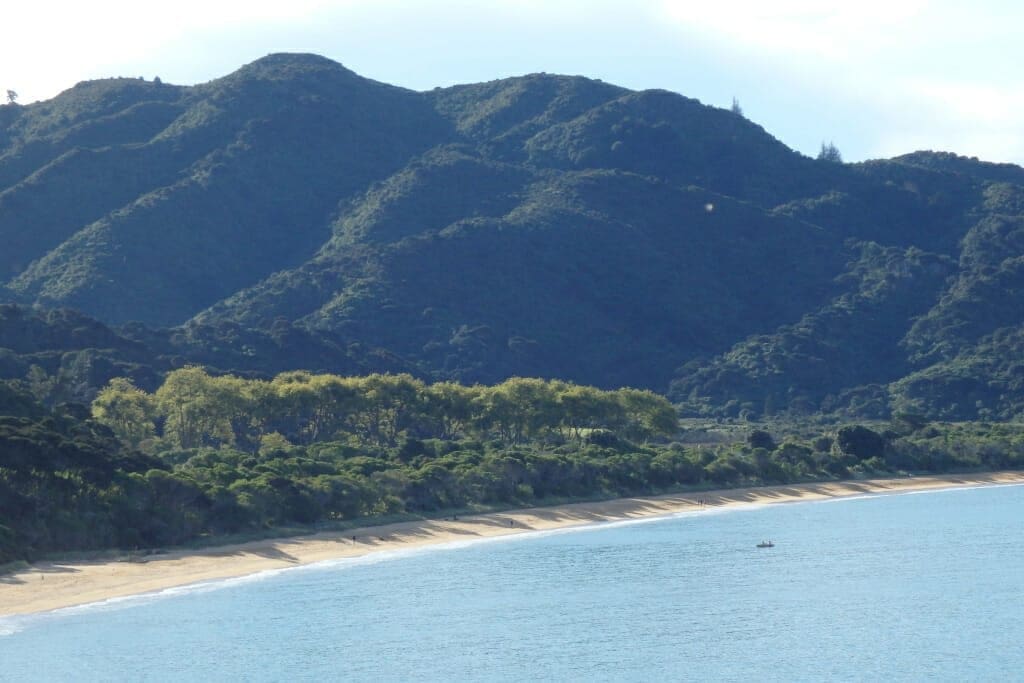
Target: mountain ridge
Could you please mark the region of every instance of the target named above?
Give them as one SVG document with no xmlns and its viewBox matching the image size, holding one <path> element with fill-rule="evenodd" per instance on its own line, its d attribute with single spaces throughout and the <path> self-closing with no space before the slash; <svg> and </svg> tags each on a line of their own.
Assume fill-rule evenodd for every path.
<svg viewBox="0 0 1024 683">
<path fill-rule="evenodd" d="M 831 411 L 878 416 L 905 409 L 964 418 L 1024 413 L 1005 354 L 1016 346 L 1024 315 L 1019 305 L 1024 259 L 1024 169 L 944 153 L 916 152 L 885 160 L 846 164 L 801 156 L 741 115 L 663 90 L 634 91 L 579 76 L 537 74 L 417 92 L 366 79 L 324 56 L 274 54 L 207 83 L 186 87 L 126 78 L 81 83 L 45 103 L 0 106 L 0 241 L 0 301 L 51 308 L 69 307 L 148 343 L 157 375 L 185 359 L 229 370 L 270 373 L 292 352 L 296 365 L 327 371 L 401 369 L 429 378 L 491 383 L 516 375 L 555 377 L 601 386 L 637 385 L 671 392 L 684 411 L 717 417 Z M 971 403 L 955 399 L 958 378 L 966 374 L 972 383 Z M 250 351 L 267 348 L 265 367 Z"/>
</svg>

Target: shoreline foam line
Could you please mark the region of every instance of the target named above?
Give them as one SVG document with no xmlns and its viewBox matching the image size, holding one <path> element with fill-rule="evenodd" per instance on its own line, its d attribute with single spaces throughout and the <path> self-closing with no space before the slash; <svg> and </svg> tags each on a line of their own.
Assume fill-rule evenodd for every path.
<svg viewBox="0 0 1024 683">
<path fill-rule="evenodd" d="M 714 490 L 561 505 L 464 516 L 458 518 L 411 521 L 308 536 L 260 540 L 247 543 L 196 550 L 179 550 L 146 558 L 143 562 L 42 562 L 17 573 L 0 577 L 0 617 L 34 614 L 97 603 L 115 603 L 130 596 L 154 596 L 177 589 L 295 568 L 380 554 L 429 546 L 458 547 L 477 541 L 535 532 L 607 527 L 610 523 L 632 522 L 756 505 L 846 499 L 892 493 L 905 493 L 984 486 L 1024 484 L 1024 472 L 985 473 L 828 482 Z"/>
</svg>

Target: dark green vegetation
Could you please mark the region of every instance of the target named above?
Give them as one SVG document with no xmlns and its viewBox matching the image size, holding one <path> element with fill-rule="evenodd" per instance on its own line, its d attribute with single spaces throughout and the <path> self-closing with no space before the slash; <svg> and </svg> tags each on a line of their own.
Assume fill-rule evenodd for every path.
<svg viewBox="0 0 1024 683">
<path fill-rule="evenodd" d="M 1017 360 L 1023 348 L 1024 168 L 922 151 L 888 160 L 846 165 L 832 144 L 820 160 L 796 154 L 737 111 L 714 108 L 666 91 L 634 92 L 589 79 L 541 74 L 417 93 L 361 78 L 333 61 L 310 55 L 272 55 L 207 84 L 187 88 L 133 78 L 85 82 L 44 103 L 0 106 L 0 301 L 76 309 L 89 318 L 22 311 L 48 330 L 18 347 L 0 341 L 0 377 L 24 378 L 34 365 L 35 387 L 57 386 L 49 404 L 68 393 L 87 400 L 111 377 L 125 374 L 151 389 L 168 370 L 190 363 L 263 377 L 298 367 L 338 373 L 409 372 L 422 379 L 494 383 L 516 375 L 556 378 L 604 387 L 635 386 L 666 392 L 690 415 L 745 417 L 830 413 L 874 418 L 906 410 L 944 419 L 1011 419 L 1024 412 Z"/>
<path fill-rule="evenodd" d="M 889 473 L 1020 467 L 1024 405 L 1024 169 L 929 151 L 851 165 L 828 143 L 817 160 L 793 152 L 742 115 L 664 91 L 634 92 L 589 79 L 541 74 L 417 93 L 364 79 L 329 60 L 309 55 L 271 55 L 213 82 L 189 88 L 129 78 L 81 83 L 46 103 L 0 105 L 0 381 L 0 455 L 0 561 L 68 550 L 149 547 L 284 525 L 337 524 L 360 517 L 739 484 L 784 482 Z M 769 419 L 775 434 L 677 431 L 672 407 L 653 393 L 667 394 L 683 416 L 713 424 Z M 1004 422 L 949 425 L 935 420 Z"/>
<path fill-rule="evenodd" d="M 211 375 L 192 367 L 172 372 L 153 394 L 118 378 L 102 390 L 89 411 L 70 403 L 48 411 L 15 382 L 0 384 L 0 564 L 59 552 L 107 549 L 147 549 L 231 534 L 257 533 L 271 529 L 331 528 L 377 516 L 424 515 L 576 499 L 719 487 L 883 475 L 905 471 L 936 472 L 1024 467 L 1024 428 L 1017 426 L 932 424 L 922 418 L 904 415 L 884 424 L 792 433 L 692 425 L 680 433 L 674 410 L 664 398 L 639 390 L 606 391 L 559 382 L 516 378 L 492 387 L 420 382 L 407 375 L 336 376 L 294 372 L 265 381 Z"/>
</svg>

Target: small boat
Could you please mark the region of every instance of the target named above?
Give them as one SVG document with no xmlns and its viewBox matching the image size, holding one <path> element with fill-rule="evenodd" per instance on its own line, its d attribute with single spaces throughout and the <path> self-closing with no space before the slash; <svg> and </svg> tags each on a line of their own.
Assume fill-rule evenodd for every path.
<svg viewBox="0 0 1024 683">
<path fill-rule="evenodd" d="M 758 543 L 756 547 L 759 548 L 770 548 L 774 547 L 774 545 L 772 541 L 763 541 L 759 543 Z"/>
</svg>

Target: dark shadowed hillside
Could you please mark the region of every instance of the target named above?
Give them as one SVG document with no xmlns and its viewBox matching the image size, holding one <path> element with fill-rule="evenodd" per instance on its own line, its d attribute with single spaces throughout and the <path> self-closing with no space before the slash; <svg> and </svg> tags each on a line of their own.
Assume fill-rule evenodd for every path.
<svg viewBox="0 0 1024 683">
<path fill-rule="evenodd" d="M 50 238 L 23 246 L 8 270 L 20 270 L 10 286 L 23 295 L 46 304 L 72 306 L 112 322 L 135 320 L 158 324 L 179 324 L 199 310 L 281 268 L 299 265 L 328 237 L 327 226 L 340 201 L 401 167 L 410 157 L 440 141 L 449 125 L 415 94 L 361 78 L 323 58 L 273 56 L 246 67 L 228 77 L 178 94 L 180 113 L 141 142 L 136 138 L 118 154 L 92 160 L 95 167 L 76 173 L 93 182 L 98 174 L 111 174 L 107 184 L 122 194 L 75 216 L 47 216 Z M 76 193 L 97 194 L 98 188 L 45 179 L 42 190 L 50 194 L 38 200 L 28 177 L 4 191 L 13 201 L 76 204 Z M 116 174 L 139 169 L 153 174 L 150 180 L 133 175 L 127 192 Z M 83 117 L 78 98 L 62 107 Z M 42 173 L 69 173 L 46 166 Z M 59 158 L 54 163 L 87 163 Z M 57 183 L 67 194 L 53 194 Z M 34 106 L 22 118 L 32 118 Z M 91 87 L 85 83 L 70 92 Z"/>
<path fill-rule="evenodd" d="M 803 157 L 743 116 L 666 91 L 635 92 L 586 78 L 540 74 L 418 93 L 368 80 L 321 56 L 280 54 L 267 57 L 211 83 L 187 87 L 124 78 L 82 83 L 47 102 L 0 109 L 0 301 L 77 310 L 78 314 L 9 307 L 0 322 L 0 368 L 6 378 L 33 376 L 37 387 L 63 376 L 84 396 L 118 372 L 150 387 L 167 370 L 192 362 L 258 376 L 298 367 L 335 372 L 409 371 L 426 378 L 494 382 L 517 374 L 564 378 L 605 387 L 634 385 L 669 391 L 686 413 L 739 417 L 824 411 L 873 417 L 906 411 L 953 417 L 1011 417 L 1024 413 L 1016 362 L 1024 329 L 1024 169 L 944 153 L 918 152 L 887 160 L 845 164 Z"/>
<path fill-rule="evenodd" d="M 808 224 L 772 217 L 745 204 L 695 188 L 685 189 L 648 177 L 605 171 L 542 175 L 523 187 L 510 207 L 478 185 L 478 207 L 457 221 L 425 224 L 419 234 L 382 245 L 371 238 L 387 231 L 395 213 L 402 211 L 404 193 L 382 201 L 379 195 L 368 197 L 375 209 L 356 208 L 362 222 L 343 225 L 345 238 L 333 241 L 305 268 L 281 274 L 199 317 L 206 322 L 227 317 L 246 325 L 260 326 L 290 310 L 306 325 L 387 348 L 413 361 L 424 372 L 482 382 L 516 374 L 563 376 L 601 385 L 658 385 L 684 356 L 722 351 L 738 336 L 773 328 L 776 321 L 798 318 L 804 301 L 825 301 L 831 290 L 830 277 L 846 260 L 836 237 Z M 424 218 L 442 214 L 449 204 L 443 176 L 420 179 L 427 187 L 414 189 Z M 317 285 L 334 274 L 328 296 L 320 296 Z M 365 235 L 358 250 L 351 247 L 347 237 L 352 233 Z M 489 177 L 482 167 L 476 178 Z"/>
</svg>

